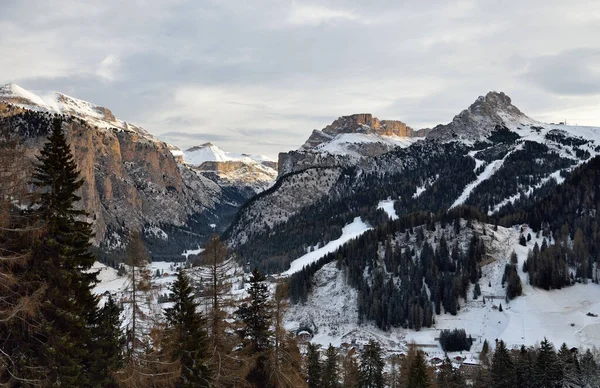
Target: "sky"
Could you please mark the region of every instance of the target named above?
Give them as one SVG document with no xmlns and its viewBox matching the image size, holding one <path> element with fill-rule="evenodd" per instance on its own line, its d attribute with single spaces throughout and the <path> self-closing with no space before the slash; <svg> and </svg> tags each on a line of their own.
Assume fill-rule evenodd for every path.
<svg viewBox="0 0 600 388">
<path fill-rule="evenodd" d="M 0 84 L 12 82 L 32 91 L 57 91 L 110 108 L 118 118 L 140 125 L 159 138 L 185 149 L 209 141 L 227 151 L 270 155 L 298 148 L 314 130 L 323 128 L 341 115 L 369 112 L 381 119 L 398 119 L 417 129 L 451 121 L 452 117 L 490 90 L 506 92 L 523 112 L 536 119 L 549 122 L 567 121 L 571 124 L 600 126 L 600 1 L 528 0 L 419 1 L 407 0 L 360 1 L 230 0 L 108 0 L 89 2 L 70 0 L 0 0 Z"/>
</svg>

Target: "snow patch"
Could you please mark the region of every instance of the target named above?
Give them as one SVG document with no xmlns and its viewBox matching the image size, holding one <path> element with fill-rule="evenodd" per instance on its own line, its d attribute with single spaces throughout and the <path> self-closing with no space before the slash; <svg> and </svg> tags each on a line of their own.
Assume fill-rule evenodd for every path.
<svg viewBox="0 0 600 388">
<path fill-rule="evenodd" d="M 377 209 L 381 209 L 385 211 L 387 213 L 391 220 L 396 220 L 399 218 L 396 213 L 394 206 L 395 200 L 387 199 L 389 200 L 384 200 L 380 201 L 377 207 Z"/>
<path fill-rule="evenodd" d="M 333 252 L 347 242 L 359 236 L 372 228 L 362 221 L 360 217 L 356 217 L 353 222 L 345 226 L 342 230 L 342 236 L 339 238 L 330 242 L 324 246 L 312 252 L 306 254 L 292 262 L 289 269 L 281 274 L 288 276 L 300 271 L 306 266 L 318 260 L 327 254 Z"/>
</svg>

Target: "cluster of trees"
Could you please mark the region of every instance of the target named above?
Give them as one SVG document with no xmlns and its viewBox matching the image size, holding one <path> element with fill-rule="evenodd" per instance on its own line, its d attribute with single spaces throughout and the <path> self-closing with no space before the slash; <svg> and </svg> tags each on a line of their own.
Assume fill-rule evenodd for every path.
<svg viewBox="0 0 600 388">
<path fill-rule="evenodd" d="M 445 352 L 453 352 L 465 350 L 470 350 L 473 342 L 473 338 L 469 335 L 468 337 L 464 329 L 454 329 L 452 330 L 442 330 L 440 333 L 439 341 L 442 348 Z"/>
<path fill-rule="evenodd" d="M 548 191 L 550 185 L 555 186 L 557 181 L 551 180 L 543 187 L 544 191 L 540 191 L 534 187 L 544 178 L 556 171 L 572 166 L 575 162 L 571 159 L 562 157 L 557 153 L 551 152 L 546 145 L 530 141 L 524 141 L 522 148 L 514 151 L 506 157 L 502 165 L 495 174 L 481 183 L 473 191 L 465 203 L 477 207 L 480 211 L 487 212 L 506 199 L 523 191 L 522 198 L 529 197 L 529 200 L 540 199 L 542 194 Z M 523 194 L 530 188 L 534 188 L 534 192 L 530 195 Z M 504 149 L 504 145 L 494 146 Z M 543 163 L 538 162 L 543 159 Z M 503 155 L 494 155 L 498 157 Z"/>
<path fill-rule="evenodd" d="M 485 365 L 491 364 L 490 369 L 481 369 L 473 386 L 488 387 L 567 387 L 596 387 L 600 382 L 600 377 L 597 363 L 592 352 L 588 349 L 582 354 L 575 348 L 570 349 L 563 343 L 557 352 L 548 340 L 544 339 L 537 348 L 527 348 L 523 346 L 518 350 L 509 350 L 503 341 L 498 341 L 493 355 L 488 353 L 485 346 L 480 357 Z"/>
<path fill-rule="evenodd" d="M 223 306 L 223 275 L 226 270 L 222 246 L 215 242 L 216 248 L 207 247 L 207 266 L 212 269 L 205 297 L 213 302 L 207 318 L 199 312 L 198 294 L 188 274 L 181 270 L 170 288 L 171 306 L 158 312 L 150 281 L 152 276 L 148 264 L 150 257 L 139 233 L 133 233 L 127 246 L 126 261 L 130 287 L 121 302 L 109 297 L 103 303 L 91 290 L 97 282 L 97 272 L 92 270 L 95 259 L 90 250 L 91 226 L 84 211 L 79 209 L 77 192 L 82 184 L 59 118 L 55 118 L 49 138 L 38 158 L 32 180 L 22 168 L 24 159 L 18 148 L 7 148 L 2 154 L 1 188 L 0 271 L 0 384 L 8 386 L 129 387 L 158 386 L 196 387 L 221 386 L 295 387 L 304 385 L 301 357 L 295 342 L 283 327 L 286 295 L 285 287 L 279 288 L 272 300 L 259 272 L 252 273 L 249 299 L 238 306 L 231 321 L 226 314 L 227 306 Z M 19 195 L 29 194 L 24 185 L 31 180 L 37 191 L 19 204 Z"/>
<path fill-rule="evenodd" d="M 283 223 L 278 224 L 263 232 L 251 235 L 247 242 L 240 246 L 237 252 L 242 263 L 249 263 L 265 273 L 277 273 L 288 269 L 289 263 L 306 252 L 308 248 L 317 245 L 321 246 L 339 237 L 344 226 L 358 216 L 373 226 L 383 225 L 389 221 L 388 215 L 382 210 L 376 208 L 379 200 L 387 197 L 396 199 L 395 208 L 398 215 L 405 215 L 422 210 L 437 211 L 448 208 L 460 194 L 466 184 L 475 179 L 473 159 L 465 155 L 466 148 L 456 143 L 449 144 L 437 144 L 434 150 L 429 149 L 432 145 L 421 145 L 425 150 L 417 146 L 393 151 L 388 156 L 393 159 L 403 159 L 407 166 L 399 173 L 384 166 L 380 166 L 373 172 L 366 172 L 356 167 L 344 168 L 333 192 L 326 197 L 309 206 Z M 256 196 L 242 207 L 241 213 L 254 202 L 268 195 L 279 195 L 276 190 L 284 180 L 293 178 L 300 173 L 292 173 L 279 179 L 273 188 Z M 427 184 L 428 190 L 418 197 L 414 197 L 416 188 Z M 225 238 L 229 237 L 231 229 L 224 234 Z M 415 163 L 407 163 L 413 159 Z"/>
<path fill-rule="evenodd" d="M 429 327 L 434 323 L 435 314 L 448 313 L 455 315 L 460 308 L 459 299 L 467 300 L 467 291 L 470 284 L 476 285 L 481 276 L 480 264 L 485 254 L 483 240 L 472 231 L 471 223 L 467 222 L 465 233 L 472 235 L 467 246 L 459 247 L 457 238 L 461 232 L 461 216 L 470 217 L 470 211 L 463 209 L 437 216 L 415 213 L 364 234 L 295 274 L 290 279 L 290 300 L 295 303 L 305 301 L 311 289 L 311 276 L 325 264 L 336 261 L 338 268 L 344 270 L 349 284 L 358 290 L 358 310 L 360 319 L 374 321 L 377 326 L 385 330 L 391 327 L 404 327 L 418 330 L 423 327 Z M 436 237 L 436 249 L 425 236 L 431 236 L 438 227 L 447 231 Z M 448 244 L 447 236 L 453 236 L 454 243 Z"/>
</svg>

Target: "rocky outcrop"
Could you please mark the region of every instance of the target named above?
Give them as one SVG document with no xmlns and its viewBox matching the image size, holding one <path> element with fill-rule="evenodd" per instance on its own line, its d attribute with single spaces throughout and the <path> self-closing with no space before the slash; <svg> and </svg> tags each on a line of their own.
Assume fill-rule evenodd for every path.
<svg viewBox="0 0 600 388">
<path fill-rule="evenodd" d="M 460 140 L 467 141 L 475 141 L 482 140 L 490 136 L 491 133 L 497 126 L 504 127 L 513 124 L 525 126 L 535 121 L 521 112 L 518 108 L 513 105 L 510 97 L 502 92 L 496 92 L 492 91 L 483 96 L 478 97 L 476 101 L 468 108 L 456 115 L 450 123 L 436 126 L 428 133 L 427 138 L 440 141 Z"/>
<path fill-rule="evenodd" d="M 81 205 L 90 214 L 95 234 L 95 244 L 105 252 L 121 248 L 127 231 L 136 229 L 146 231 L 146 237 L 155 258 L 176 257 L 186 248 L 195 247 L 214 230 L 209 224 L 214 224 L 217 231 L 227 227 L 235 211 L 246 199 L 238 197 L 223 189 L 216 183 L 180 163 L 173 154 L 170 146 L 138 131 L 116 128 L 109 129 L 97 128 L 78 118 L 65 116 L 64 126 L 77 164 L 85 183 L 81 190 Z M 0 102 L 0 133 L 5 136 L 17 136 L 27 150 L 27 154 L 32 161 L 43 144 L 50 129 L 51 114 L 19 108 Z M 156 238 L 166 240 L 157 245 Z M 155 232 L 162 229 L 164 233 Z"/>
</svg>

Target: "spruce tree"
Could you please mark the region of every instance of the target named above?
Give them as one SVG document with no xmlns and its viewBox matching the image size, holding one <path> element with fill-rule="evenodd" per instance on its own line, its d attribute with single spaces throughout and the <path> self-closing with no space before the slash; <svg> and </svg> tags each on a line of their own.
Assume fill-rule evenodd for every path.
<svg viewBox="0 0 600 388">
<path fill-rule="evenodd" d="M 545 338 L 540 345 L 534 369 L 535 383 L 535 387 L 543 388 L 546 387 L 553 387 L 560 381 L 560 367 L 559 367 L 556 354 L 552 344 Z"/>
<path fill-rule="evenodd" d="M 359 387 L 364 388 L 384 388 L 384 383 L 383 373 L 384 363 L 381 353 L 381 347 L 378 342 L 371 339 L 365 347 L 361 357 L 359 377 Z"/>
<path fill-rule="evenodd" d="M 409 370 L 407 388 L 429 388 L 431 385 L 431 383 L 426 363 L 423 352 L 421 350 L 417 350 Z"/>
<path fill-rule="evenodd" d="M 92 235 L 91 224 L 85 220 L 86 213 L 75 206 L 81 198 L 76 194 L 84 182 L 80 177 L 74 159 L 62 128 L 62 119 L 54 118 L 52 130 L 38 157 L 33 176 L 33 184 L 42 194 L 33 205 L 34 215 L 44 221 L 44 232 L 32 250 L 29 280 L 36 280 L 45 284 L 47 288 L 39 313 L 41 332 L 30 339 L 30 344 L 36 348 L 31 365 L 47 366 L 50 370 L 48 377 L 51 383 L 66 386 L 88 386 L 90 382 L 88 370 L 95 356 L 94 352 L 92 328 L 97 310 L 97 299 L 91 291 L 96 281 L 97 273 L 90 270 L 95 260 L 90 251 Z"/>
<path fill-rule="evenodd" d="M 209 370 L 207 364 L 208 340 L 205 328 L 205 321 L 198 309 L 199 304 L 195 300 L 194 292 L 189 278 L 180 267 L 176 279 L 170 287 L 173 306 L 164 310 L 167 325 L 168 341 L 173 361 L 179 360 L 181 365 L 181 375 L 177 382 L 176 387 L 210 387 Z"/>
<path fill-rule="evenodd" d="M 249 302 L 245 302 L 235 311 L 241 326 L 237 333 L 244 342 L 245 346 L 251 357 L 255 359 L 255 363 L 246 377 L 248 382 L 257 386 L 267 387 L 271 386 L 270 382 L 267 352 L 271 345 L 270 341 L 272 333 L 270 329 L 270 325 L 272 312 L 269 300 L 269 293 L 267 285 L 263 283 L 265 279 L 256 268 L 250 277 Z"/>
<path fill-rule="evenodd" d="M 321 388 L 321 382 L 322 368 L 320 360 L 320 354 L 318 346 L 311 343 L 309 343 L 307 347 L 307 362 L 306 371 L 308 387 L 311 388 Z"/>
<path fill-rule="evenodd" d="M 338 379 L 339 379 L 338 357 L 338 353 L 335 347 L 331 343 L 325 352 L 326 359 L 323 368 L 323 373 L 321 379 L 321 388 L 334 388 L 339 387 Z"/>
<path fill-rule="evenodd" d="M 493 387 L 496 388 L 511 388 L 515 386 L 516 380 L 515 368 L 513 362 L 503 341 L 501 339 L 497 344 L 492 361 L 492 369 L 491 371 Z"/>
<path fill-rule="evenodd" d="M 125 338 L 121 329 L 121 316 L 122 309 L 110 295 L 103 307 L 99 310 L 94 331 L 94 342 L 95 340 L 94 352 L 96 356 L 90 367 L 90 379 L 98 387 L 117 387 L 117 384 L 112 375 L 116 371 L 123 367 L 124 357 Z"/>
</svg>

